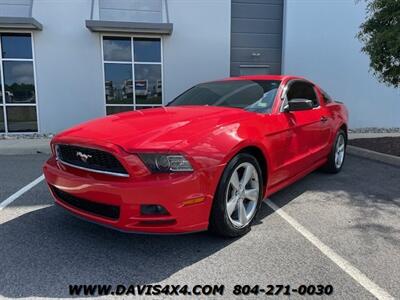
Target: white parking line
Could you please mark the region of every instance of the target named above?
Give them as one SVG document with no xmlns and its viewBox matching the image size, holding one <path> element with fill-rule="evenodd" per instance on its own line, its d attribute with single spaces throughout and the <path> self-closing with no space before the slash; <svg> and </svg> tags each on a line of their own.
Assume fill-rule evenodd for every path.
<svg viewBox="0 0 400 300">
<path fill-rule="evenodd" d="M 374 296 L 379 299 L 396 299 L 372 281 L 364 274 L 359 270 L 353 266 L 346 260 L 339 255 L 333 250 L 328 246 L 326 245 L 299 223 L 284 211 L 275 204 L 269 200 L 263 202 L 267 205 L 283 218 L 287 222 L 297 231 L 310 242 L 326 256 L 337 265 Z"/>
<path fill-rule="evenodd" d="M 19 197 L 32 188 L 42 181 L 44 180 L 44 175 L 41 175 L 41 176 L 37 178 L 33 181 L 19 190 L 15 193 L 2 202 L 0 204 L 0 211 L 2 210 L 8 205 L 14 201 Z"/>
</svg>

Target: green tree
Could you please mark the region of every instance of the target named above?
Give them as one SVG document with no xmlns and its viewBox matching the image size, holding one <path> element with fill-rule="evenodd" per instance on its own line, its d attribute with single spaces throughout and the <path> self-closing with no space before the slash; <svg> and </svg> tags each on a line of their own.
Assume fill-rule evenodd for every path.
<svg viewBox="0 0 400 300">
<path fill-rule="evenodd" d="M 362 51 L 370 57 L 370 66 L 373 73 L 375 74 L 379 81 L 384 83 L 389 86 L 400 87 L 400 0 L 366 0 L 367 4 L 367 19 L 360 27 L 360 31 L 358 35 L 359 40 L 363 43 Z"/>
</svg>

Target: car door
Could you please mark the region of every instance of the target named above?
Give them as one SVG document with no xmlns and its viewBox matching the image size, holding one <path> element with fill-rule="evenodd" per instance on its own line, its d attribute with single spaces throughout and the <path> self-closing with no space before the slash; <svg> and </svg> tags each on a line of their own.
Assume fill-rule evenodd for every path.
<svg viewBox="0 0 400 300">
<path fill-rule="evenodd" d="M 275 114 L 269 117 L 270 121 L 267 125 L 268 128 L 266 138 L 271 149 L 272 156 L 272 167 L 273 171 L 269 180 L 269 188 L 273 190 L 289 179 L 307 168 L 307 164 L 305 160 L 308 156 L 307 143 L 304 142 L 306 130 L 303 127 L 306 119 L 304 115 L 299 112 L 297 113 L 292 112 L 288 113 L 282 109 L 287 102 L 287 97 L 288 91 L 291 91 L 291 95 L 299 94 L 301 97 L 300 91 L 296 91 L 301 87 L 293 83 L 298 81 L 290 81 L 281 85 L 282 94 L 277 97 L 277 102 L 275 106 Z"/>
<path fill-rule="evenodd" d="M 284 96 L 284 102 L 288 103 L 295 99 L 307 99 L 313 101 L 313 108 L 304 110 L 294 111 L 284 111 L 283 108 L 281 114 L 284 114 L 296 137 L 298 146 L 298 152 L 299 152 L 293 162 L 297 165 L 296 169 L 299 171 L 306 169 L 326 155 L 326 149 L 329 144 L 329 140 L 331 132 L 327 110 L 324 105 L 320 103 L 319 96 L 313 84 L 303 80 L 294 80 L 289 83 Z"/>
</svg>

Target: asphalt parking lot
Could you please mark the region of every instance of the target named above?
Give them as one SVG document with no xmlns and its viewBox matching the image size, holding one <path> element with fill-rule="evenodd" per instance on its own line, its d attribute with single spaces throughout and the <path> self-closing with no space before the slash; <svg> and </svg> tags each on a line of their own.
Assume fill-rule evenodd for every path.
<svg viewBox="0 0 400 300">
<path fill-rule="evenodd" d="M 334 289 L 333 295 L 321 298 L 330 299 L 374 299 L 373 288 L 378 295 L 400 298 L 400 168 L 352 156 L 348 156 L 341 174 L 333 175 L 315 172 L 288 188 L 272 196 L 268 201 L 279 208 L 278 213 L 264 203 L 255 226 L 250 233 L 236 240 L 223 239 L 204 233 L 174 236 L 125 234 L 77 219 L 54 205 L 43 180 L 0 211 L 0 297 L 69 297 L 67 285 L 74 284 L 214 284 L 225 284 L 227 296 L 236 284 L 262 285 L 279 284 L 295 286 L 303 284 L 331 284 Z M 37 154 L 18 156 L 0 156 L 0 203 L 41 175 L 41 166 L 48 155 Z M 309 232 L 317 240 L 313 243 L 310 239 Z M 305 297 L 291 295 L 293 299 Z M 253 297 L 260 300 L 266 296 Z"/>
</svg>

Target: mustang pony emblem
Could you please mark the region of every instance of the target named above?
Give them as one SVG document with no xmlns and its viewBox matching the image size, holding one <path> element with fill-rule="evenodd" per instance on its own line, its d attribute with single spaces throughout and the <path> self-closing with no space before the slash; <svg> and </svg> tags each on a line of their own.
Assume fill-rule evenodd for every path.
<svg viewBox="0 0 400 300">
<path fill-rule="evenodd" d="M 80 158 L 82 162 L 83 161 L 85 164 L 89 158 L 92 158 L 92 155 L 81 153 L 83 152 L 78 151 L 77 153 L 76 151 L 76 156 Z"/>
</svg>

